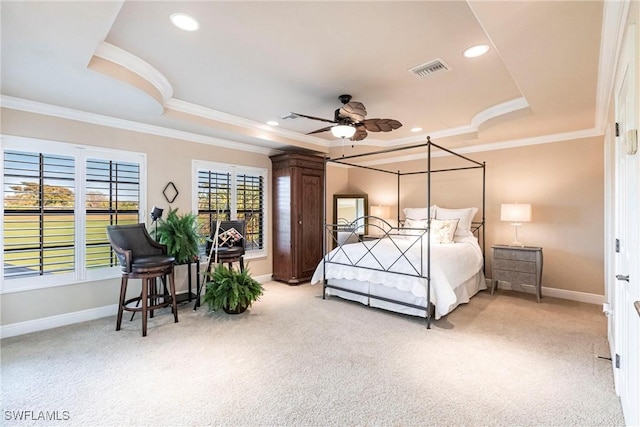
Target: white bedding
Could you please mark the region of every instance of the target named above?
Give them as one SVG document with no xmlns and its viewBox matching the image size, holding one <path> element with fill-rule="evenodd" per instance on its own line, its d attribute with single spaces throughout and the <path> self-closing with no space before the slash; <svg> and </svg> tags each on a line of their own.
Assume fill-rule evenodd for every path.
<svg viewBox="0 0 640 427">
<path fill-rule="evenodd" d="M 423 277 L 413 277 L 421 274 L 427 277 L 427 247 L 420 244 L 420 237 L 414 238 L 404 236 L 349 244 L 336 248 L 325 257 L 333 263 L 326 263 L 326 267 L 320 261 L 311 280 L 312 285 L 322 281 L 325 267 L 327 279 L 343 279 L 378 284 L 404 292 L 408 292 L 419 298 L 426 298 L 427 292 L 426 286 L 427 280 Z M 431 244 L 431 302 L 435 305 L 436 319 L 448 313 L 451 307 L 457 306 L 456 289 L 481 271 L 483 267 L 483 259 L 482 252 L 475 237 L 456 238 L 456 244 Z M 398 272 L 408 273 L 415 276 L 396 274 Z M 407 257 L 401 257 L 401 252 L 405 253 Z"/>
</svg>

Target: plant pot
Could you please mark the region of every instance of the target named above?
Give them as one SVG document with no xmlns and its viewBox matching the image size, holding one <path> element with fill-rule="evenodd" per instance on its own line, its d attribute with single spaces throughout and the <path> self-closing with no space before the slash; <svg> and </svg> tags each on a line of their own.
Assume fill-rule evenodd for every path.
<svg viewBox="0 0 640 427">
<path fill-rule="evenodd" d="M 232 310 L 227 307 L 223 307 L 223 310 L 228 314 L 240 314 L 244 312 L 249 307 L 245 306 L 241 306 L 239 305 L 234 309 Z"/>
</svg>

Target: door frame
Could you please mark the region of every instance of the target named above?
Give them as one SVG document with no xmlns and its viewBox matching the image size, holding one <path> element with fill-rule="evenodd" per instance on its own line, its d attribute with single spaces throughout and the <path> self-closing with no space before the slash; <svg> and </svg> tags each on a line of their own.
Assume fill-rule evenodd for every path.
<svg viewBox="0 0 640 427">
<path fill-rule="evenodd" d="M 633 301 L 640 298 L 640 265 L 627 260 L 640 258 L 640 227 L 631 219 L 639 216 L 640 192 L 640 154 L 626 155 L 624 145 L 627 130 L 640 128 L 640 103 L 638 91 L 640 77 L 639 56 L 637 47 L 640 43 L 636 25 L 628 25 L 625 31 L 614 86 L 614 110 L 615 122 L 621 125 L 615 130 L 620 135 L 614 136 L 610 125 L 605 134 L 605 183 L 607 191 L 605 198 L 605 275 L 605 304 L 603 308 L 608 317 L 608 333 L 616 393 L 620 396 L 626 423 L 632 425 L 640 424 L 640 377 L 638 373 L 640 369 L 640 321 L 635 312 Z M 628 284 L 615 279 L 616 274 L 630 275 Z M 615 250 L 616 239 L 620 239 L 620 253 Z"/>
</svg>

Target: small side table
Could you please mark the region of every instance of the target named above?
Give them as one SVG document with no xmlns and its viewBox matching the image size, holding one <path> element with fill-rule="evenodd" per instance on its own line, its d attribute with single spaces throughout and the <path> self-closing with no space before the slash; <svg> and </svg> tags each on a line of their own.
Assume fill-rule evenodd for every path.
<svg viewBox="0 0 640 427">
<path fill-rule="evenodd" d="M 178 303 L 191 302 L 197 295 L 193 292 L 192 287 L 193 278 L 192 273 L 192 264 L 195 264 L 195 290 L 198 290 L 200 283 L 200 261 L 199 257 L 195 257 L 194 259 L 178 265 L 187 265 L 188 280 L 188 292 L 185 294 L 180 294 L 177 299 Z"/>
<path fill-rule="evenodd" d="M 505 281 L 514 284 L 523 284 L 535 286 L 537 299 L 539 304 L 542 297 L 541 288 L 541 284 L 543 261 L 542 247 L 522 247 L 502 245 L 492 245 L 492 278 L 491 295 L 493 293 L 498 281 Z"/>
</svg>

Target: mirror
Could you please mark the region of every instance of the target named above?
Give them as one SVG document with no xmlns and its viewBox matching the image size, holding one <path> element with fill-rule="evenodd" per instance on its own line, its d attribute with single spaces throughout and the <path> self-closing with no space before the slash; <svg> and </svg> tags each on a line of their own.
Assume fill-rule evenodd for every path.
<svg viewBox="0 0 640 427">
<path fill-rule="evenodd" d="M 368 205 L 368 196 L 365 194 L 334 194 L 333 199 L 333 224 L 348 224 L 353 223 L 356 219 L 360 219 L 358 225 L 357 223 L 358 234 L 366 234 L 366 225 L 364 217 L 368 215 L 369 208 Z"/>
</svg>

